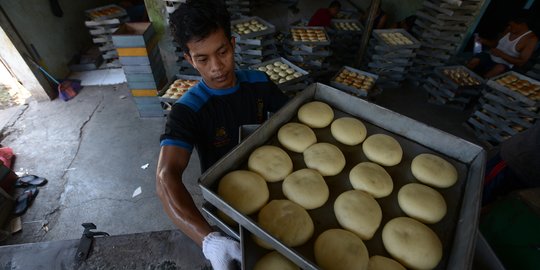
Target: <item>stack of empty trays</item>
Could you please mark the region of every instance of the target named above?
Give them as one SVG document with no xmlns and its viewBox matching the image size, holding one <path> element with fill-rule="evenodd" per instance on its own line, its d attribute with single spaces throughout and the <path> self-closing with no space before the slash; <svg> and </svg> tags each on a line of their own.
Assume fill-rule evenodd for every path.
<svg viewBox="0 0 540 270">
<path fill-rule="evenodd" d="M 423 81 L 426 77 L 425 75 L 432 73 L 435 67 L 445 66 L 453 56 L 455 56 L 475 18 L 479 12 L 484 1 L 478 0 L 463 0 L 459 1 L 443 0 L 425 0 L 421 9 L 416 14 L 417 18 L 413 27 L 412 31 L 416 38 L 420 41 L 422 46 L 418 51 L 410 75 L 411 79 L 419 81 Z"/>
<path fill-rule="evenodd" d="M 529 128 L 535 123 L 540 116 L 538 108 L 540 104 L 540 82 L 518 73 L 511 71 L 491 79 L 487 83 L 487 88 L 480 99 L 480 104 L 478 108 L 467 121 L 469 125 L 480 139 L 492 144 L 497 144 L 520 132 Z"/>
<path fill-rule="evenodd" d="M 328 59 L 332 54 L 330 47 L 331 42 L 326 31 L 323 27 L 306 27 L 294 26 L 290 28 L 290 35 L 283 46 L 286 56 L 286 58 L 302 68 L 311 72 L 315 72 L 323 71 L 329 67 Z"/>
<path fill-rule="evenodd" d="M 277 50 L 274 37 L 275 30 L 274 26 L 260 18 L 256 17 L 250 17 L 242 19 L 231 21 L 232 34 L 236 39 L 235 54 L 234 58 L 237 65 L 241 68 L 245 68 L 255 64 L 259 64 L 265 61 L 277 57 Z"/>
<path fill-rule="evenodd" d="M 227 9 L 231 15 L 232 18 L 240 18 L 240 17 L 248 15 L 250 12 L 250 1 L 248 0 L 226 0 L 225 3 L 227 7 Z"/>
<path fill-rule="evenodd" d="M 420 43 L 406 31 L 402 29 L 378 29 L 373 31 L 373 36 L 370 41 L 367 56 L 367 66 L 369 71 L 378 75 L 378 84 L 382 86 L 398 86 L 406 77 L 409 69 L 416 54 L 417 48 L 420 48 Z"/>
<path fill-rule="evenodd" d="M 166 82 L 165 70 L 157 44 L 159 40 L 151 23 L 127 23 L 120 26 L 118 30 L 112 36 L 113 41 L 118 53 L 120 62 L 124 71 L 130 91 L 133 97 L 138 109 L 140 117 L 159 117 L 164 115 L 158 97 L 158 89 L 162 88 Z"/>
<path fill-rule="evenodd" d="M 111 35 L 118 29 L 119 25 L 128 21 L 127 12 L 119 6 L 115 5 L 108 5 L 84 11 L 88 20 L 84 21 L 92 38 L 93 43 L 98 45 L 98 48 L 102 55 L 107 67 L 121 67 L 117 60 L 118 58 L 112 39 Z"/>
<path fill-rule="evenodd" d="M 356 60 L 356 55 L 360 47 L 360 41 L 363 29 L 363 27 L 358 20 L 344 19 L 334 19 L 332 22 L 332 28 L 328 32 L 331 39 L 331 48 L 333 55 L 331 62 L 340 65 L 353 65 Z"/>
<path fill-rule="evenodd" d="M 435 68 L 435 75 L 430 76 L 422 87 L 428 92 L 429 102 L 441 105 L 463 109 L 470 105 L 472 101 L 476 99 L 481 93 L 484 81 L 482 78 L 470 70 L 463 66 L 447 66 Z"/>
</svg>

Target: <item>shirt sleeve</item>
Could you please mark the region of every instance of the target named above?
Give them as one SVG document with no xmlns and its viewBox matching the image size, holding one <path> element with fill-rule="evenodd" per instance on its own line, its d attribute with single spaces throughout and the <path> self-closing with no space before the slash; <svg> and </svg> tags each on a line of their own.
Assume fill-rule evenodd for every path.
<svg viewBox="0 0 540 270">
<path fill-rule="evenodd" d="M 196 113 L 188 107 L 182 104 L 176 103 L 173 106 L 165 124 L 165 130 L 160 139 L 160 145 L 163 146 L 169 145 L 181 147 L 191 152 L 196 142 L 197 134 L 197 126 Z"/>
</svg>

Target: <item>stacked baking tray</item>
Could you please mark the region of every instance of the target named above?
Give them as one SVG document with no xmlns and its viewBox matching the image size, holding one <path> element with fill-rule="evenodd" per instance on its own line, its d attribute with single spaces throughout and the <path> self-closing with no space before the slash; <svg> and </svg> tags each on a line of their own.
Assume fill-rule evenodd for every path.
<svg viewBox="0 0 540 270">
<path fill-rule="evenodd" d="M 420 47 L 420 43 L 406 31 L 402 29 L 375 29 L 373 32 L 369 45 L 367 56 L 367 69 L 371 72 L 379 75 L 379 85 L 386 86 L 398 86 L 406 77 L 409 69 L 416 54 L 417 49 Z"/>
<path fill-rule="evenodd" d="M 475 18 L 479 13 L 484 1 L 478 0 L 443 1 L 437 0 L 425 0 L 421 9 L 418 10 L 416 14 L 418 18 L 415 22 L 412 31 L 415 36 L 420 42 L 422 46 L 418 51 L 412 68 L 410 74 L 411 79 L 422 82 L 427 78 L 426 74 L 431 74 L 435 67 L 445 66 L 452 57 L 456 54 Z"/>
<path fill-rule="evenodd" d="M 278 54 L 274 38 L 275 28 L 273 25 L 258 17 L 250 17 L 231 21 L 232 35 L 236 38 L 235 55 L 235 62 L 241 69 L 252 65 L 259 64 L 270 59 L 275 58 Z"/>
<path fill-rule="evenodd" d="M 341 65 L 353 65 L 360 47 L 360 41 L 363 30 L 363 26 L 358 20 L 346 19 L 334 19 L 332 22 L 332 28 L 327 31 L 331 39 L 331 48 L 333 55 L 330 61 L 332 64 Z"/>
<path fill-rule="evenodd" d="M 286 39 L 283 46 L 286 58 L 302 68 L 311 72 L 316 72 L 326 70 L 329 66 L 329 58 L 332 54 L 330 47 L 331 42 L 326 30 L 322 27 L 310 27 L 292 26 Z"/>
<path fill-rule="evenodd" d="M 161 102 L 162 107 L 164 110 L 164 114 L 168 114 L 174 103 L 193 86 L 201 80 L 201 76 L 194 76 L 179 74 L 177 74 L 173 79 L 168 82 L 164 88 L 159 91 L 158 95 Z"/>
<path fill-rule="evenodd" d="M 226 0 L 225 3 L 227 7 L 227 9 L 231 15 L 232 18 L 240 18 L 240 17 L 248 15 L 250 12 L 250 1 L 248 0 Z"/>
<path fill-rule="evenodd" d="M 281 90 L 286 93 L 291 92 L 297 92 L 306 88 L 306 82 L 309 78 L 309 73 L 284 58 L 280 57 L 263 62 L 262 63 L 250 66 L 250 69 L 257 70 L 261 71 L 266 73 L 273 82 L 276 83 Z"/>
<path fill-rule="evenodd" d="M 158 45 L 158 38 L 151 23 L 128 23 L 121 25 L 117 31 L 113 33 L 112 39 L 118 53 L 120 62 L 124 71 L 130 91 L 137 105 L 140 117 L 158 117 L 163 116 L 163 112 L 161 108 L 160 102 L 157 96 L 158 90 L 162 88 L 166 82 L 166 76 Z"/>
<path fill-rule="evenodd" d="M 429 97 L 428 101 L 433 103 L 461 109 L 466 107 L 481 94 L 484 84 L 484 80 L 479 76 L 470 70 L 463 66 L 451 66 L 439 67 L 435 69 L 435 74 L 429 77 L 422 87 L 427 91 Z"/>
<path fill-rule="evenodd" d="M 493 145 L 498 144 L 512 136 L 532 126 L 540 116 L 539 112 L 540 98 L 540 82 L 521 74 L 511 71 L 486 81 L 488 86 L 480 99 L 480 104 L 478 109 L 472 114 L 467 123 L 474 131 L 479 138 Z"/>
<path fill-rule="evenodd" d="M 362 97 L 373 96 L 374 92 L 372 91 L 379 76 L 370 73 L 352 68 L 353 67 L 343 66 L 335 76 L 331 79 L 330 84 L 338 89 L 342 90 L 355 96 Z"/>
<path fill-rule="evenodd" d="M 121 67 L 118 61 L 118 55 L 115 49 L 111 36 L 118 28 L 121 24 L 129 21 L 126 11 L 121 7 L 117 5 L 108 5 L 84 11 L 87 19 L 84 23 L 92 37 L 93 43 L 98 45 L 98 48 L 102 55 L 102 56 L 106 63 L 107 67 Z"/>
<path fill-rule="evenodd" d="M 341 145 L 331 136 L 330 127 L 315 130 L 318 141 L 332 143 L 341 149 L 347 161 L 345 168 L 340 174 L 325 179 L 330 191 L 330 198 L 322 207 L 308 211 L 315 224 L 314 236 L 304 245 L 293 248 L 288 247 L 262 229 L 257 222 L 257 214 L 247 216 L 240 213 L 223 200 L 217 193 L 218 181 L 227 173 L 233 170 L 246 168 L 249 155 L 257 148 L 265 144 L 279 145 L 276 136 L 278 129 L 286 123 L 297 120 L 296 115 L 300 106 L 314 100 L 325 102 L 334 108 L 336 118 L 347 116 L 358 118 L 366 124 L 368 134 L 384 133 L 394 137 L 403 146 L 404 158 L 400 164 L 388 169 L 394 182 L 394 192 L 387 198 L 378 200 L 383 211 L 383 219 L 380 227 L 372 239 L 365 242 L 370 255 L 378 255 L 389 256 L 383 248 L 381 232 L 385 223 L 395 217 L 404 215 L 396 203 L 397 190 L 413 179 L 410 167 L 412 159 L 420 153 L 435 153 L 444 157 L 457 168 L 459 181 L 450 188 L 439 190 L 448 204 L 447 216 L 440 222 L 429 226 L 439 237 L 443 245 L 443 257 L 436 269 L 467 269 L 471 268 L 477 229 L 483 174 L 485 163 L 485 151 L 480 147 L 411 119 L 350 95 L 334 88 L 320 84 L 313 84 L 300 93 L 267 121 L 250 136 L 202 175 L 199 181 L 203 196 L 208 202 L 240 224 L 245 229 L 263 240 L 303 269 L 319 269 L 314 260 L 313 244 L 318 235 L 328 228 L 340 228 L 333 212 L 334 199 L 343 191 L 351 189 L 348 177 L 350 169 L 360 162 L 367 160 L 361 149 L 361 145 L 353 147 Z M 250 244 L 251 236 L 240 235 L 243 248 L 243 269 L 253 269 L 253 263 L 267 251 Z M 284 198 L 280 182 L 267 183 L 270 191 L 270 200 Z M 295 170 L 305 168 L 302 154 L 289 152 Z"/>
</svg>

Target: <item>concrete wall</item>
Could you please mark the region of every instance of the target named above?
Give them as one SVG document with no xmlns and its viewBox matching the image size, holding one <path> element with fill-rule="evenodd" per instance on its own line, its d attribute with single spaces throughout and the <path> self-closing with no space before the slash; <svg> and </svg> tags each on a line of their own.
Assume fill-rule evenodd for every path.
<svg viewBox="0 0 540 270">
<path fill-rule="evenodd" d="M 29 47 L 32 43 L 42 58 L 47 69 L 57 78 L 64 78 L 69 72 L 67 65 L 69 61 L 78 52 L 91 44 L 91 38 L 84 24 L 85 17 L 84 10 L 108 4 L 112 1 L 98 0 L 89 1 L 81 0 L 72 1 L 68 0 L 58 0 L 64 12 L 63 17 L 55 17 L 52 12 L 48 1 L 42 0 L 26 0 L 22 1 L 0 0 L 0 4 L 24 42 Z"/>
</svg>

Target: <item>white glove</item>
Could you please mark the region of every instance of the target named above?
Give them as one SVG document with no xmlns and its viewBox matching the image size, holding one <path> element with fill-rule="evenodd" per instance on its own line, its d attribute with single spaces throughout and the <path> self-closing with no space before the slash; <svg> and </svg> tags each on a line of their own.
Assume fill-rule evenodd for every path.
<svg viewBox="0 0 540 270">
<path fill-rule="evenodd" d="M 202 250 L 205 257 L 207 259 L 210 261 L 214 270 L 226 270 L 233 269 L 233 261 L 235 260 L 239 262 L 241 261 L 241 251 L 240 246 L 238 242 L 228 237 L 223 236 L 218 232 L 212 232 L 203 239 Z"/>
</svg>

